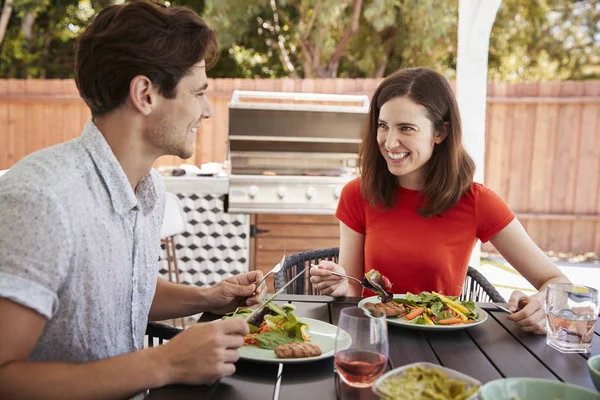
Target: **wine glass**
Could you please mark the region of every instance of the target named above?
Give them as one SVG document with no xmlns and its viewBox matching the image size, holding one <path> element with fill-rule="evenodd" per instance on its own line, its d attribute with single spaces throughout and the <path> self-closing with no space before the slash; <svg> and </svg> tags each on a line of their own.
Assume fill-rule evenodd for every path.
<svg viewBox="0 0 600 400">
<path fill-rule="evenodd" d="M 350 307 L 342 310 L 340 317 L 336 336 L 334 364 L 337 372 L 344 382 L 353 387 L 363 388 L 371 386 L 376 379 L 385 371 L 388 358 L 388 349 L 389 345 L 387 331 L 386 315 L 378 310 L 367 311 L 357 307 Z"/>
</svg>

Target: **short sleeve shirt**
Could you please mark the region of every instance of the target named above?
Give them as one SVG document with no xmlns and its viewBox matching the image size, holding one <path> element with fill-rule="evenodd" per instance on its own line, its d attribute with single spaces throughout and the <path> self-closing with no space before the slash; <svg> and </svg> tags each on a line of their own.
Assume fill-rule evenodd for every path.
<svg viewBox="0 0 600 400">
<path fill-rule="evenodd" d="M 364 258 L 365 272 L 375 268 L 388 277 L 393 285 L 392 290 L 396 293 L 416 293 L 433 290 L 451 295 L 460 295 L 472 251 L 477 239 L 486 242 L 511 222 L 515 216 L 506 203 L 495 192 L 475 182 L 454 207 L 438 216 L 426 217 L 418 215 L 418 208 L 424 203 L 420 192 L 402 188 L 398 188 L 395 205 L 386 210 L 378 209 L 369 205 L 361 194 L 359 177 L 346 185 L 342 191 L 336 214 L 338 219 L 353 230 L 365 236 Z"/>
<path fill-rule="evenodd" d="M 134 191 L 109 145 L 94 123 L 90 119 L 79 138 L 34 153 L 24 158 L 0 178 L 0 296 L 36 311 L 47 319 L 45 328 L 29 359 L 37 361 L 87 362 L 112 357 L 142 348 L 149 310 L 155 293 L 160 251 L 160 229 L 164 213 L 165 189 L 160 175 L 152 169 L 137 185 Z"/>
</svg>

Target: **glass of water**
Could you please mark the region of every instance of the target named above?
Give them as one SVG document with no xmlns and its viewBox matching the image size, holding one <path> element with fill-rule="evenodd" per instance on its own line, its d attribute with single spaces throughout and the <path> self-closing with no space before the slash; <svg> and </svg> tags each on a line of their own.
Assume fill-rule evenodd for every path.
<svg viewBox="0 0 600 400">
<path fill-rule="evenodd" d="M 563 353 L 591 353 L 594 331 L 600 310 L 598 290 L 586 286 L 563 283 L 554 283 L 547 286 L 545 296 L 545 308 L 547 320 L 547 344 Z"/>
</svg>

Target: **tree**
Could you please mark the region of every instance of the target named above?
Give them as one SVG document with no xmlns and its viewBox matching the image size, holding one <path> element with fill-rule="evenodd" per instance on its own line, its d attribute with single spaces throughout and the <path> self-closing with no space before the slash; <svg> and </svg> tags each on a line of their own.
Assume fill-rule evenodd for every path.
<svg viewBox="0 0 600 400">
<path fill-rule="evenodd" d="M 214 77 L 266 78 L 273 77 L 383 77 L 400 67 L 423 66 L 432 68 L 451 78 L 455 77 L 458 0 L 156 0 L 168 5 L 183 5 L 197 10 L 218 33 L 221 49 L 219 62 L 210 74 Z M 587 79 L 600 77 L 600 3 L 596 0 L 504 0 L 492 31 L 489 56 L 490 79 L 508 81 L 563 79 Z M 69 78 L 73 76 L 74 41 L 94 13 L 107 5 L 126 0 L 4 0 L 0 18 L 0 77 L 23 78 Z"/>
<path fill-rule="evenodd" d="M 255 72 L 257 64 L 278 65 L 269 72 L 282 71 L 289 76 L 322 77 L 382 77 L 398 68 L 419 65 L 434 68 L 450 78 L 455 77 L 456 61 L 456 40 L 458 0 L 363 0 L 358 31 L 352 31 L 352 5 L 358 4 L 350 1 L 318 0 L 280 0 L 233 2 L 207 0 L 207 7 L 205 15 L 220 33 L 225 31 L 227 36 L 224 46 L 232 45 L 235 50 L 230 52 L 245 70 L 244 60 L 253 60 Z M 562 79 L 586 79 L 600 76 L 600 4 L 595 0 L 504 0 L 492 31 L 489 58 L 490 79 L 511 81 Z M 261 51 L 258 42 L 246 46 L 252 36 L 262 37 L 266 44 L 266 52 Z M 346 45 L 337 47 L 346 31 L 350 38 Z M 259 73 L 251 76 L 270 76 Z"/>
<path fill-rule="evenodd" d="M 525 2 L 518 0 L 504 0 L 497 16 L 491 35 L 489 62 L 490 79 L 506 81 L 581 79 L 600 78 L 600 4 L 595 0 L 534 0 Z"/>
<path fill-rule="evenodd" d="M 425 65 L 444 70 L 453 70 L 453 65 L 448 63 L 456 58 L 447 54 L 455 51 L 457 2 L 430 0 L 280 0 L 233 2 L 206 0 L 205 19 L 219 32 L 225 32 L 220 43 L 225 47 L 235 46 L 234 56 L 241 60 L 240 54 L 252 55 L 253 59 L 280 65 L 287 76 L 322 77 L 347 76 L 351 77 L 372 76 L 380 77 L 401 65 Z M 252 35 L 262 37 L 270 55 L 262 58 L 256 42 L 250 47 L 239 44 Z"/>
<path fill-rule="evenodd" d="M 226 32 L 221 42 L 225 46 L 238 40 L 249 33 L 257 34 L 262 37 L 266 45 L 284 68 L 288 76 L 321 77 L 335 77 L 349 42 L 358 31 L 363 4 L 363 0 L 300 0 L 225 2 L 217 0 L 208 0 L 204 16 L 218 32 Z M 269 56 L 268 61 L 274 61 Z M 246 20 L 250 15 L 250 21 Z"/>
<path fill-rule="evenodd" d="M 259 0 L 237 1 L 214 1 L 206 0 L 203 16 L 209 25 L 217 31 L 221 50 L 219 62 L 211 72 L 212 77 L 238 77 L 247 78 L 260 77 L 264 78 L 288 76 L 289 72 L 281 61 L 278 51 L 273 45 L 271 41 L 263 35 L 263 22 L 272 17 L 272 9 L 267 1 Z M 288 29 L 287 25 L 282 29 Z"/>
<path fill-rule="evenodd" d="M 354 65 L 353 76 L 382 77 L 401 67 L 424 66 L 437 70 L 450 78 L 455 75 L 457 13 L 457 3 L 452 1 L 418 0 L 372 0 L 365 7 L 359 33 L 355 36 L 347 54 L 347 69 Z"/>
<path fill-rule="evenodd" d="M 69 78 L 73 76 L 74 47 L 74 41 L 77 35 L 83 28 L 91 16 L 98 10 L 113 2 L 109 0 L 15 0 L 11 3 L 13 9 L 8 22 L 4 41 L 0 42 L 0 76 L 16 78 Z"/>
<path fill-rule="evenodd" d="M 299 28 L 296 38 L 302 52 L 302 62 L 306 77 L 326 77 L 331 78 L 337 76 L 338 69 L 342 58 L 350 41 L 358 31 L 363 4 L 362 0 L 343 1 L 339 6 L 333 1 L 317 0 L 315 5 L 313 1 L 297 1 L 296 5 L 300 11 Z M 332 33 L 327 37 L 323 37 L 328 31 Z M 272 5 L 275 1 L 271 0 Z"/>
<path fill-rule="evenodd" d="M 14 0 L 5 0 L 2 10 L 0 14 L 0 45 L 5 37 L 6 30 L 12 13 L 12 8 L 13 10 L 12 4 Z"/>
</svg>

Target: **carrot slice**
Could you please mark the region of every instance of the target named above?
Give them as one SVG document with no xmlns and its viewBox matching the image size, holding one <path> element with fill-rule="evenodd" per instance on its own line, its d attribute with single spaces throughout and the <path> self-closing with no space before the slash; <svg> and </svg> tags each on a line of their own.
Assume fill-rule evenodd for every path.
<svg viewBox="0 0 600 400">
<path fill-rule="evenodd" d="M 414 309 L 409 313 L 406 315 L 406 319 L 411 320 L 417 317 L 422 314 L 423 314 L 424 310 L 424 308 L 423 307 L 419 307 Z"/>
<path fill-rule="evenodd" d="M 458 323 L 461 323 L 462 321 L 460 317 L 452 317 L 454 318 L 449 318 L 437 321 L 438 324 L 441 325 L 450 325 Z"/>
<path fill-rule="evenodd" d="M 263 333 L 271 331 L 271 328 L 267 325 L 266 321 L 263 321 L 259 327 L 258 330 L 259 333 Z"/>
</svg>

